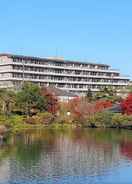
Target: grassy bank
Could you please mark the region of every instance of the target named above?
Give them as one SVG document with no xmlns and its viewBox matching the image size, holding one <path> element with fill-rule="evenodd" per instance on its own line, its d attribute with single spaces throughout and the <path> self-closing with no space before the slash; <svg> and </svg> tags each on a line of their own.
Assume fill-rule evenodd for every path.
<svg viewBox="0 0 132 184">
<path fill-rule="evenodd" d="M 123 115 L 119 113 L 104 112 L 98 113 L 83 119 L 77 119 L 71 116 L 63 115 L 63 118 L 61 115 L 57 117 L 56 115 L 55 117 L 50 113 L 44 112 L 46 113 L 40 113 L 34 116 L 30 117 L 29 116 L 17 115 L 6 116 L 0 115 L 0 126 L 5 126 L 7 130 L 13 133 L 20 132 L 26 129 L 55 129 L 60 130 L 73 129 L 78 127 L 85 128 L 125 128 L 132 129 L 132 116 Z"/>
<path fill-rule="evenodd" d="M 6 131 L 13 133 L 17 133 L 27 129 L 58 129 L 56 130 L 63 129 L 67 129 L 76 128 L 77 126 L 76 124 L 70 123 L 69 125 L 69 122 L 65 123 L 67 122 L 61 123 L 63 122 L 56 122 L 57 118 L 55 117 L 50 113 L 46 113 L 48 112 L 44 113 L 40 113 L 34 116 L 30 117 L 29 116 L 17 115 L 6 116 L 0 115 L 0 125 L 1 133 L 2 135 L 5 131 L 5 129 L 6 127 Z M 4 126 L 5 128 L 3 128 Z M 3 129 L 3 132 L 2 130 Z"/>
</svg>

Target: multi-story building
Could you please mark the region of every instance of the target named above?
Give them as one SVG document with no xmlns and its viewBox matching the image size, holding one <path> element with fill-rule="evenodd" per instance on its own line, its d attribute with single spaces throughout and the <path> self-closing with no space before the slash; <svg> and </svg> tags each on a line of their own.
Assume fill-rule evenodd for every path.
<svg viewBox="0 0 132 184">
<path fill-rule="evenodd" d="M 100 64 L 83 62 L 69 61 L 62 58 L 44 58 L 24 56 L 9 54 L 0 54 L 0 88 L 20 88 L 23 82 L 28 81 L 39 84 L 41 86 L 47 86 L 51 85 L 61 89 L 76 93 L 77 94 L 82 94 L 86 93 L 89 88 L 94 92 L 98 91 L 102 88 L 107 86 L 118 87 L 123 87 L 123 88 L 127 86 L 129 82 L 129 78 L 125 76 L 120 75 L 119 71 L 112 69 L 108 65 L 104 64 Z"/>
</svg>

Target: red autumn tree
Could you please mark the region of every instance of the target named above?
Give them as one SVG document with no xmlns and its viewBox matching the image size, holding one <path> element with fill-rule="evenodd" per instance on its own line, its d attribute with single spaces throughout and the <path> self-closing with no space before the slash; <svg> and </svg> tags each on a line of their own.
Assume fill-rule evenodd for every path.
<svg viewBox="0 0 132 184">
<path fill-rule="evenodd" d="M 98 100 L 97 102 L 96 100 L 95 107 L 96 111 L 99 112 L 100 112 L 107 108 L 112 107 L 112 102 L 108 100 Z"/>
<path fill-rule="evenodd" d="M 94 114 L 98 112 L 100 112 L 107 108 L 112 107 L 112 102 L 108 100 L 99 100 L 94 103 L 89 103 L 89 101 L 88 101 L 84 98 L 75 98 L 71 100 L 70 100 L 68 105 L 69 107 L 69 111 L 77 117 L 79 118 L 80 117 L 87 117 Z"/>
<path fill-rule="evenodd" d="M 132 93 L 131 93 L 127 96 L 128 97 L 121 102 L 121 106 L 123 113 L 128 115 L 132 115 Z"/>
<path fill-rule="evenodd" d="M 44 96 L 45 100 L 46 98 L 46 110 L 51 113 L 54 114 L 56 114 L 58 112 L 59 108 L 59 104 L 58 99 L 52 91 L 45 87 L 41 89 L 41 95 Z"/>
<path fill-rule="evenodd" d="M 89 103 L 85 98 L 77 98 L 79 97 L 75 98 L 69 101 L 68 106 L 69 106 L 69 110 L 75 119 L 77 119 L 81 121 L 82 119 L 82 121 L 86 119 L 87 119 L 87 117 L 94 114 L 96 109 L 95 110 L 95 105 L 93 103 Z"/>
</svg>

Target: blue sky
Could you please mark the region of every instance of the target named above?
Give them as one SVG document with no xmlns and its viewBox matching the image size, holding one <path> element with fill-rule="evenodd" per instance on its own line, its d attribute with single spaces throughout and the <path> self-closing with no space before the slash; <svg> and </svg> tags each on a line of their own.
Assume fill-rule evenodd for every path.
<svg viewBox="0 0 132 184">
<path fill-rule="evenodd" d="M 5 52 L 28 55 L 39 56 L 63 56 L 68 59 L 92 61 L 109 64 L 114 68 L 120 69 L 123 74 L 132 76 L 132 0 L 20 0 L 22 1 L 14 0 L 0 0 L 0 52 Z"/>
</svg>

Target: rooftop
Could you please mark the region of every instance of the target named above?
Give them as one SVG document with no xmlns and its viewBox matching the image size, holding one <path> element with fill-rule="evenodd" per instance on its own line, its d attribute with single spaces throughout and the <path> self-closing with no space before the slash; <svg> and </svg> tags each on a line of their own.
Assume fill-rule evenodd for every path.
<svg viewBox="0 0 132 184">
<path fill-rule="evenodd" d="M 18 55 L 7 53 L 1 53 L 0 56 L 6 56 L 10 58 L 18 58 L 23 59 L 36 60 L 47 61 L 51 61 L 63 63 L 76 64 L 88 64 L 93 65 L 104 66 L 109 67 L 109 65 L 105 64 L 95 63 L 93 62 L 89 62 L 85 61 L 87 62 L 77 61 L 66 60 L 62 57 L 43 57 L 45 58 L 40 57 L 36 57 L 28 56 Z"/>
<path fill-rule="evenodd" d="M 73 97 L 77 97 L 77 95 L 71 92 L 64 90 L 62 90 L 53 86 L 48 86 L 50 87 L 44 87 L 42 88 L 50 92 L 56 96 L 62 96 Z"/>
</svg>

